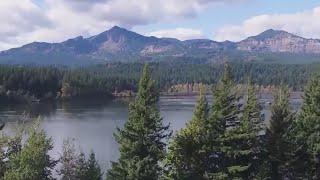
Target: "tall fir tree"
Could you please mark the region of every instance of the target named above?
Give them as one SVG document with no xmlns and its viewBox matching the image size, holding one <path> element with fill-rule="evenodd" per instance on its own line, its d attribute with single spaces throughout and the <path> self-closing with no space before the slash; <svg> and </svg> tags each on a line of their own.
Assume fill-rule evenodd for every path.
<svg viewBox="0 0 320 180">
<path fill-rule="evenodd" d="M 274 101 L 271 108 L 271 117 L 269 125 L 266 131 L 266 144 L 268 167 L 268 177 L 272 179 L 283 179 L 290 178 L 291 161 L 293 156 L 292 152 L 293 145 L 290 139 L 290 133 L 292 130 L 292 126 L 294 118 L 294 114 L 291 111 L 289 103 L 289 95 L 288 88 L 282 86 L 277 92 L 274 98 Z"/>
<path fill-rule="evenodd" d="M 118 129 L 118 133 L 114 136 L 119 144 L 120 156 L 118 162 L 113 162 L 112 167 L 107 174 L 107 179 L 146 180 L 158 179 L 162 170 L 158 163 L 164 159 L 166 146 L 165 139 L 171 137 L 171 132 L 168 132 L 169 126 L 164 126 L 157 105 L 159 97 L 159 92 L 156 86 L 155 81 L 151 79 L 149 67 L 146 63 L 144 67 L 142 75 L 139 84 L 139 89 L 135 101 L 129 107 L 129 118 L 122 129 Z"/>
<path fill-rule="evenodd" d="M 206 129 L 206 124 L 208 116 L 208 111 L 209 111 L 205 88 L 203 85 L 200 89 L 200 95 L 197 101 L 194 112 L 192 120 L 187 124 L 185 128 L 180 131 L 173 139 L 170 144 L 166 160 L 167 179 L 183 179 L 187 180 L 198 179 L 204 179 L 205 171 L 205 162 L 207 158 L 202 152 L 201 149 L 205 142 L 204 141 L 203 136 Z"/>
<path fill-rule="evenodd" d="M 100 180 L 102 179 L 102 175 L 103 175 L 101 171 L 101 169 L 95 157 L 95 154 L 92 150 L 89 155 L 89 157 L 86 163 L 87 165 L 87 167 L 85 175 L 86 178 L 83 178 L 83 180 L 89 179 L 92 180 Z"/>
<path fill-rule="evenodd" d="M 254 85 L 252 84 L 251 83 L 250 79 L 247 85 L 247 92 L 246 103 L 244 107 L 242 119 L 244 121 L 250 122 L 251 128 L 253 128 L 256 134 L 260 133 L 263 129 L 264 124 L 262 122 L 261 116 L 261 112 L 262 108 L 257 97 L 256 89 Z"/>
<path fill-rule="evenodd" d="M 70 177 L 73 179 L 81 180 L 85 180 L 89 178 L 87 176 L 88 166 L 85 155 L 83 152 L 80 152 L 75 158 L 74 163 L 75 161 L 74 177 Z"/>
<path fill-rule="evenodd" d="M 205 135 L 206 142 L 203 150 L 206 154 L 207 159 L 206 168 L 206 173 L 210 178 L 217 179 L 223 179 L 227 178 L 226 161 L 224 153 L 225 150 L 223 146 L 224 142 L 224 138 L 223 137 L 228 127 L 236 124 L 239 119 L 238 116 L 240 108 L 238 104 L 239 100 L 239 97 L 237 93 L 235 84 L 234 83 L 232 71 L 228 63 L 224 64 L 224 71 L 222 77 L 213 91 L 213 101 L 211 109 L 210 116 L 207 122 L 207 130 Z"/>
<path fill-rule="evenodd" d="M 260 162 L 260 158 L 261 150 L 260 143 L 259 134 L 261 130 L 260 107 L 256 95 L 255 90 L 253 86 L 249 84 L 248 86 L 247 99 L 246 104 L 244 108 L 243 115 L 239 123 L 231 127 L 225 132 L 223 140 L 223 147 L 227 169 L 226 173 L 229 179 L 251 179 L 257 175 L 258 171 L 258 167 Z"/>
<path fill-rule="evenodd" d="M 306 87 L 304 92 L 303 103 L 299 116 L 296 123 L 297 125 L 297 141 L 301 144 L 302 148 L 306 145 L 306 150 L 308 154 L 309 154 L 311 158 L 309 166 L 309 178 L 320 179 L 320 125 L 319 127 L 320 121 L 320 74 L 311 79 Z"/>
</svg>

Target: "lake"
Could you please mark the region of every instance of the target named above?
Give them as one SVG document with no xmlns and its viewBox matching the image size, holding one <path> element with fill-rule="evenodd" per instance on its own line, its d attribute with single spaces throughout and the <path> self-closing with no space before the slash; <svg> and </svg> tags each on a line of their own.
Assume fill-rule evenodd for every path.
<svg viewBox="0 0 320 180">
<path fill-rule="evenodd" d="M 61 154 L 63 140 L 69 138 L 75 139 L 76 146 L 86 153 L 93 149 L 98 160 L 104 170 L 110 168 L 110 161 L 116 161 L 119 155 L 118 150 L 118 146 L 113 137 L 113 133 L 115 132 L 117 127 L 122 127 L 128 117 L 128 101 L 116 99 L 109 100 L 87 99 L 85 100 L 80 100 L 64 102 L 31 104 L 27 105 L 20 105 L 0 104 L 0 118 L 7 123 L 4 131 L 9 134 L 23 121 L 23 114 L 28 114 L 32 117 L 42 116 L 41 125 L 50 137 L 52 137 L 55 145 L 51 155 L 56 158 Z M 160 111 L 166 125 L 170 122 L 172 131 L 176 131 L 185 126 L 186 122 L 191 119 L 194 107 L 196 101 L 196 97 L 191 96 L 169 96 L 160 98 Z M 268 107 L 263 110 L 267 118 L 269 118 Z M 300 101 L 293 102 L 294 105 L 300 104 Z"/>
</svg>

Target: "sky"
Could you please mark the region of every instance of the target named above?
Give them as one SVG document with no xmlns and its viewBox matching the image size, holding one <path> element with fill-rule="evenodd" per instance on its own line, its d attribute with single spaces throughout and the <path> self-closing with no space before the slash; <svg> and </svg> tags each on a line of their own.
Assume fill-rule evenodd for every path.
<svg viewBox="0 0 320 180">
<path fill-rule="evenodd" d="M 0 50 L 4 50 L 36 41 L 45 42 L 59 42 L 79 36 L 89 37 L 102 32 L 116 25 L 136 32 L 147 36 L 168 37 L 177 38 L 181 40 L 205 38 L 217 41 L 239 41 L 249 36 L 256 35 L 268 29 L 284 30 L 307 38 L 320 38 L 320 0 L 0 0 Z"/>
</svg>

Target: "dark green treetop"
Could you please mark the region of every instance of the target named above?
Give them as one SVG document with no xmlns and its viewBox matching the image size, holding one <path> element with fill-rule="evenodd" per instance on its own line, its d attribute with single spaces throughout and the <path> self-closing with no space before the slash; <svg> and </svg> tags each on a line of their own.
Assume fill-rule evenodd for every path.
<svg viewBox="0 0 320 180">
<path fill-rule="evenodd" d="M 168 132 L 169 126 L 164 126 L 159 112 L 157 104 L 159 97 L 159 92 L 156 86 L 155 81 L 151 79 L 149 67 L 146 63 L 144 67 L 142 75 L 139 84 L 138 92 L 135 101 L 129 105 L 129 118 L 122 129 L 118 129 L 118 133 L 115 135 L 116 139 L 119 144 L 120 156 L 119 161 L 113 163 L 112 168 L 108 171 L 107 176 L 108 179 L 116 179 L 137 180 L 141 179 L 145 180 L 152 179 L 158 179 L 162 170 L 159 164 L 160 161 L 164 158 L 166 145 L 165 139 L 171 136 L 171 132 Z"/>
</svg>

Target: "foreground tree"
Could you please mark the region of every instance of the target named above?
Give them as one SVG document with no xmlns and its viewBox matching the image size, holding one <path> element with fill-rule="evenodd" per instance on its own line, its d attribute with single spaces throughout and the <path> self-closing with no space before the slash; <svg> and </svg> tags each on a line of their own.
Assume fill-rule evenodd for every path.
<svg viewBox="0 0 320 180">
<path fill-rule="evenodd" d="M 53 147 L 51 138 L 48 138 L 43 130 L 39 130 L 36 128 L 32 128 L 29 133 L 29 136 L 21 151 L 12 154 L 9 158 L 9 162 L 7 171 L 5 172 L 4 179 L 10 180 L 14 179 L 15 180 L 39 180 L 52 179 L 52 171 L 57 162 L 51 159 L 48 153 Z"/>
<path fill-rule="evenodd" d="M 309 165 L 309 170 L 310 178 L 316 179 L 320 179 L 320 125 L 319 127 L 320 121 L 320 74 L 311 79 L 306 87 L 303 99 L 303 104 L 297 122 L 297 140 L 301 145 L 302 147 L 306 146 L 307 153 L 312 157 L 311 162 Z"/>
<path fill-rule="evenodd" d="M 102 174 L 101 169 L 98 163 L 95 158 L 95 155 L 93 151 L 90 152 L 89 157 L 90 158 L 86 159 L 85 154 L 81 152 L 79 154 L 75 147 L 74 142 L 70 140 L 65 140 L 64 142 L 63 149 L 63 153 L 60 159 L 61 166 L 58 172 L 61 177 L 61 179 L 66 180 L 98 180 L 102 179 Z"/>
<path fill-rule="evenodd" d="M 86 163 L 87 167 L 85 173 L 85 178 L 81 178 L 81 179 L 86 180 L 86 179 L 95 180 L 101 180 L 102 178 L 102 174 L 101 169 L 95 157 L 95 154 L 92 150 L 89 155 L 89 157 Z"/>
<path fill-rule="evenodd" d="M 293 145 L 290 139 L 290 131 L 292 131 L 292 126 L 294 118 L 293 114 L 290 109 L 289 102 L 289 97 L 290 95 L 287 88 L 283 87 L 278 90 L 278 91 L 274 98 L 274 101 L 271 110 L 271 114 L 272 112 L 270 123 L 267 129 L 266 134 L 266 141 L 267 157 L 269 169 L 269 178 L 274 179 L 281 179 L 290 178 L 290 166 L 291 162 Z"/>
<path fill-rule="evenodd" d="M 254 87 L 249 84 L 248 87 L 247 98 L 247 102 L 244 109 L 242 118 L 240 120 L 239 124 L 233 125 L 230 129 L 226 131 L 223 140 L 223 145 L 225 158 L 227 169 L 226 175 L 227 173 L 228 178 L 235 179 L 251 179 L 257 175 L 259 164 L 261 161 L 261 151 L 259 135 L 261 130 L 260 110 L 260 106 L 257 99 Z"/>
<path fill-rule="evenodd" d="M 186 179 L 184 180 L 193 179 L 203 179 L 205 174 L 205 168 L 206 156 L 202 153 L 201 149 L 205 143 L 203 138 L 204 133 L 206 130 L 206 124 L 208 116 L 208 110 L 209 112 L 204 85 L 200 90 L 200 95 L 197 102 L 193 116 L 192 120 L 185 126 L 187 127 L 183 129 L 174 137 L 169 146 L 169 151 L 166 159 L 167 175 L 167 179 Z"/>
<path fill-rule="evenodd" d="M 159 94 L 156 88 L 155 82 L 151 79 L 148 65 L 146 64 L 144 67 L 141 79 L 140 79 L 138 92 L 135 101 L 129 107 L 129 118 L 122 129 L 119 129 L 115 137 L 119 144 L 120 156 L 118 162 L 113 162 L 112 167 L 107 174 L 107 179 L 145 180 L 152 179 L 158 179 L 162 172 L 159 162 L 164 159 L 166 144 L 164 139 L 170 137 L 171 133 L 168 133 L 169 126 L 164 126 L 157 105 Z"/>
<path fill-rule="evenodd" d="M 83 164 L 85 164 L 85 160 L 83 156 L 78 156 L 74 143 L 74 142 L 68 139 L 69 140 L 64 140 L 62 149 L 62 155 L 60 158 L 61 167 L 58 173 L 61 177 L 62 180 L 71 180 L 76 179 L 77 173 L 77 167 L 82 165 L 79 165 L 78 161 L 81 161 L 83 157 L 84 161 Z"/>
<path fill-rule="evenodd" d="M 100 166 L 96 160 L 95 155 L 95 154 L 92 150 L 89 155 L 89 157 L 86 161 L 85 155 L 84 153 L 80 153 L 76 161 L 76 166 L 75 175 L 74 179 L 81 180 L 101 180 L 103 174 L 102 174 Z"/>
<path fill-rule="evenodd" d="M 226 139 L 225 135 L 227 128 L 235 125 L 239 120 L 238 116 L 239 112 L 239 107 L 238 103 L 239 97 L 237 93 L 236 88 L 234 83 L 232 71 L 227 62 L 224 67 L 224 71 L 221 79 L 218 83 L 213 92 L 213 98 L 214 100 L 212 105 L 211 110 L 210 116 L 208 120 L 208 129 L 206 135 L 206 141 L 204 149 L 208 158 L 207 166 L 206 170 L 209 177 L 213 179 L 224 179 L 228 177 L 227 171 L 227 165 L 225 153 L 229 147 L 224 147 Z"/>
</svg>

